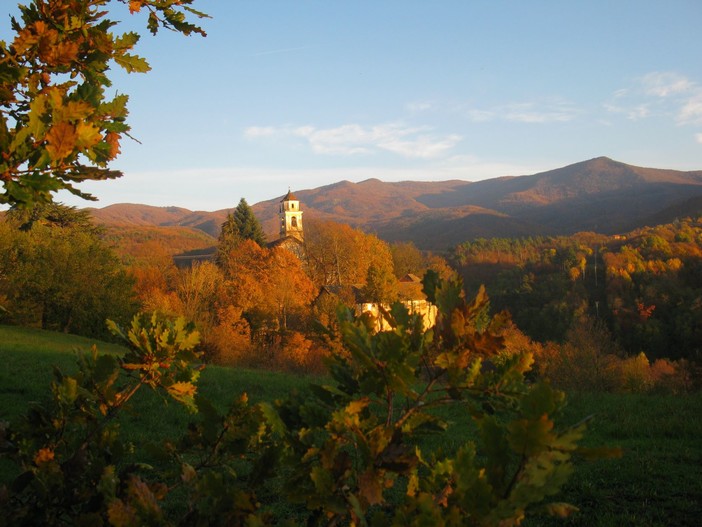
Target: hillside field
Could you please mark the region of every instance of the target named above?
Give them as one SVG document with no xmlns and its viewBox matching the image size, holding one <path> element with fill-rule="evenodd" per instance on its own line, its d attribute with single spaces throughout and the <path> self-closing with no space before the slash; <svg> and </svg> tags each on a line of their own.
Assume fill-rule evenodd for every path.
<svg viewBox="0 0 702 527">
<path fill-rule="evenodd" d="M 555 501 L 570 501 L 582 510 L 566 521 L 529 520 L 526 525 L 628 526 L 699 526 L 699 512 L 702 501 L 702 394 L 686 396 L 623 395 L 615 394 L 572 394 L 562 420 L 563 424 L 572 424 L 589 415 L 595 415 L 584 442 L 585 446 L 620 446 L 625 455 L 617 460 L 580 461 L 564 492 Z M 0 420 L 12 422 L 19 419 L 31 401 L 39 401 L 47 396 L 53 364 L 65 371 L 74 369 L 75 349 L 88 349 L 94 343 L 88 339 L 31 329 L 0 326 L 0 359 L 4 367 L 0 370 Z M 200 381 L 200 389 L 217 404 L 222 406 L 245 391 L 253 402 L 281 398 L 295 389 L 300 389 L 315 379 L 281 373 L 216 367 L 205 368 Z M 180 435 L 189 419 L 184 410 L 172 404 L 164 408 L 161 400 L 144 392 L 122 425 L 125 432 L 136 442 Z M 450 436 L 436 439 L 450 447 L 461 442 L 466 438 Z M 97 343 L 101 351 L 120 354 L 121 348 L 112 344 Z M 1 464 L 0 475 L 5 481 L 11 474 L 7 465 Z"/>
</svg>

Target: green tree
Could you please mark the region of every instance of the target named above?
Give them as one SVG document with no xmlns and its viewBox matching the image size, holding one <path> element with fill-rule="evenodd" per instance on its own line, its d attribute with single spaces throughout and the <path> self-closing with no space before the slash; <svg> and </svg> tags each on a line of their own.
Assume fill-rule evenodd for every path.
<svg viewBox="0 0 702 527">
<path fill-rule="evenodd" d="M 236 248 L 242 240 L 252 240 L 262 247 L 266 245 L 266 239 L 265 234 L 253 211 L 244 198 L 242 198 L 234 211 L 228 214 L 226 220 L 223 222 L 219 238 L 217 259 L 220 261 L 232 250 Z"/>
<path fill-rule="evenodd" d="M 8 221 L 0 222 L 0 296 L 4 296 L 3 305 L 7 310 L 3 318 L 9 322 L 92 336 L 106 336 L 105 320 L 109 317 L 121 322 L 129 319 L 136 310 L 132 280 L 123 269 L 117 257 L 101 239 L 96 228 L 91 223 L 83 224 L 84 214 L 69 207 L 53 204 L 39 207 L 50 212 L 48 218 L 62 218 L 60 223 L 39 219 L 30 223 L 22 221 L 29 211 L 9 211 Z"/>
<path fill-rule="evenodd" d="M 78 229 L 84 232 L 100 233 L 104 230 L 93 223 L 91 215 L 89 211 L 84 209 L 82 210 L 56 202 L 50 202 L 48 203 L 37 203 L 31 208 L 24 208 L 17 206 L 12 207 L 7 214 L 7 220 L 13 225 L 17 227 L 21 230 L 27 230 L 32 228 L 36 224 L 68 229 L 73 228 Z"/>
<path fill-rule="evenodd" d="M 0 41 L 0 152 L 0 179 L 3 191 L 0 195 L 0 203 L 28 206 L 36 202 L 52 201 L 52 192 L 65 189 L 86 199 L 94 199 L 73 185 L 86 180 L 104 180 L 121 176 L 120 172 L 109 168 L 109 164 L 120 154 L 120 141 L 129 134 L 130 128 L 126 121 L 128 96 L 120 93 L 109 99 L 105 90 L 112 85 L 108 73 L 115 63 L 128 72 L 147 72 L 149 63 L 132 52 L 140 37 L 135 31 L 117 35 L 111 31 L 116 22 L 108 18 L 107 5 L 128 4 L 130 13 L 148 12 L 147 29 L 155 34 L 161 27 L 188 35 L 194 33 L 205 34 L 202 29 L 186 20 L 186 13 L 200 17 L 207 16 L 190 8 L 193 0 L 34 0 L 27 5 L 20 5 L 21 20 L 12 18 L 11 23 L 15 36 L 11 42 Z"/>
</svg>

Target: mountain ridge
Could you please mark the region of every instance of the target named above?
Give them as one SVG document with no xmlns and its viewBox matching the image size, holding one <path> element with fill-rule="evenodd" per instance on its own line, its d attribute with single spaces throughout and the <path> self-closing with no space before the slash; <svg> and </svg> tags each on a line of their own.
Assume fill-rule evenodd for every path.
<svg viewBox="0 0 702 527">
<path fill-rule="evenodd" d="M 331 220 L 350 224 L 389 241 L 413 241 L 419 248 L 441 250 L 476 237 L 546 235 L 562 235 L 591 230 L 607 234 L 627 231 L 644 225 L 658 217 L 667 218 L 674 216 L 677 208 L 689 212 L 702 202 L 702 171 L 685 171 L 639 167 L 602 156 L 533 175 L 507 176 L 474 182 L 458 180 L 384 182 L 374 177 L 357 183 L 342 181 L 312 189 L 294 190 L 308 220 Z M 197 229 L 215 237 L 230 208 L 213 211 L 192 211 L 179 207 L 156 207 L 145 205 L 120 204 L 91 210 L 96 222 L 107 224 L 177 226 Z M 279 197 L 253 204 L 252 208 L 271 240 L 277 238 Z"/>
</svg>

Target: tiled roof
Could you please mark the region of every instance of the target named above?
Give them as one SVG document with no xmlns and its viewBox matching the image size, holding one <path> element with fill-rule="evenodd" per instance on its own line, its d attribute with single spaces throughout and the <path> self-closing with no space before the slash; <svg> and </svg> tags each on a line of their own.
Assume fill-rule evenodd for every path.
<svg viewBox="0 0 702 527">
<path fill-rule="evenodd" d="M 299 201 L 297 197 L 293 194 L 291 190 L 288 190 L 288 192 L 281 200 L 281 202 L 290 201 Z"/>
</svg>

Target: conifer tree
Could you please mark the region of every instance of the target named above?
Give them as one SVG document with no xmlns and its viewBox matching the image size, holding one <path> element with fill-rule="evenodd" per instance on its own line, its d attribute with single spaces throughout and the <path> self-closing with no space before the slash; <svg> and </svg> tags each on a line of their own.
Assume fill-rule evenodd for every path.
<svg viewBox="0 0 702 527">
<path fill-rule="evenodd" d="M 240 202 L 233 212 L 230 212 L 223 224 L 219 238 L 217 259 L 220 261 L 243 240 L 249 239 L 255 242 L 261 247 L 265 246 L 266 242 L 265 234 L 253 211 L 244 198 L 241 198 Z"/>
</svg>

